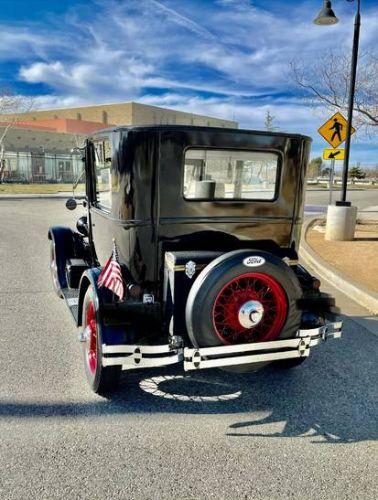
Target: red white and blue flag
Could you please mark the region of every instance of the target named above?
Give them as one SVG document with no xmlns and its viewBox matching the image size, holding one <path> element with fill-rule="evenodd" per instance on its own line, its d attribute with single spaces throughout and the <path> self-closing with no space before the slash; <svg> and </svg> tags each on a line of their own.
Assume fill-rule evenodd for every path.
<svg viewBox="0 0 378 500">
<path fill-rule="evenodd" d="M 124 287 L 121 268 L 119 262 L 118 253 L 116 245 L 115 240 L 113 240 L 113 250 L 111 255 L 101 272 L 98 279 L 98 287 L 105 287 L 112 291 L 119 299 L 119 300 L 123 300 L 124 296 Z"/>
</svg>

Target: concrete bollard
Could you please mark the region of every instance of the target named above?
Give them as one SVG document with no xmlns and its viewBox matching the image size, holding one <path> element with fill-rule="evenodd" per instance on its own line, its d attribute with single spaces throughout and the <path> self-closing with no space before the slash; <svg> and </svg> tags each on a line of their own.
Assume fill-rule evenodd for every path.
<svg viewBox="0 0 378 500">
<path fill-rule="evenodd" d="M 350 241 L 354 239 L 357 214 L 357 207 L 353 206 L 342 206 L 328 205 L 325 240 L 338 241 Z"/>
</svg>

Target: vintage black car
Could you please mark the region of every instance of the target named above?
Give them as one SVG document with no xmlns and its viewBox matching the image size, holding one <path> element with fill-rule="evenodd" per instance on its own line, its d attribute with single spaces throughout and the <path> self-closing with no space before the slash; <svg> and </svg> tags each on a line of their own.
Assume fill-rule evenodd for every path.
<svg viewBox="0 0 378 500">
<path fill-rule="evenodd" d="M 333 299 L 319 291 L 320 282 L 298 263 L 298 249 L 303 218 L 303 199 L 311 139 L 304 135 L 190 126 L 141 126 L 137 127 L 119 127 L 98 132 L 87 140 L 84 150 L 85 200 L 86 215 L 79 218 L 76 231 L 68 227 L 54 226 L 49 229 L 52 280 L 57 294 L 64 298 L 80 331 L 79 338 L 83 344 L 85 370 L 89 384 L 96 393 L 107 394 L 116 388 L 121 371 L 182 363 L 184 370 L 218 367 L 235 371 L 253 371 L 271 362 L 285 368 L 295 366 L 307 359 L 311 347 L 328 338 L 340 337 L 342 324 L 335 320 L 336 309 Z M 121 301 L 105 286 L 98 286 L 98 276 L 116 245 L 126 293 Z M 66 207 L 73 209 L 77 203 L 75 199 L 69 199 Z"/>
</svg>

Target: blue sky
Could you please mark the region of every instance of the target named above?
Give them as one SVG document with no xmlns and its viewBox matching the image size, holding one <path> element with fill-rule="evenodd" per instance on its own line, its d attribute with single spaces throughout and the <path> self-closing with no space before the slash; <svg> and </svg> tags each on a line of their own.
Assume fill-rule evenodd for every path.
<svg viewBox="0 0 378 500">
<path fill-rule="evenodd" d="M 241 127 L 263 129 L 266 110 L 270 110 L 280 130 L 309 134 L 314 138 L 313 155 L 318 154 L 326 144 L 317 134 L 317 129 L 329 115 L 329 111 L 308 107 L 288 75 L 290 62 L 295 59 L 312 60 L 333 46 L 350 54 L 355 4 L 342 0 L 333 0 L 333 7 L 341 21 L 337 26 L 319 27 L 311 23 L 320 8 L 322 0 L 98 0 L 0 0 L 0 26 L 2 42 L 0 46 L 0 86 L 21 94 L 35 96 L 35 108 L 46 108 L 132 100 L 157 105 L 238 120 Z M 363 0 L 364 9 L 361 36 L 361 50 L 376 50 L 378 43 L 378 0 Z M 378 139 L 366 138 L 361 132 L 353 144 L 352 161 L 378 164 Z"/>
</svg>

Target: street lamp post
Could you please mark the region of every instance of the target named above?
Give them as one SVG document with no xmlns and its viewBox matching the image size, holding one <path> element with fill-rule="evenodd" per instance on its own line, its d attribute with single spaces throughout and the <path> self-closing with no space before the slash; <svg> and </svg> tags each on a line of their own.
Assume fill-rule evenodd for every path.
<svg viewBox="0 0 378 500">
<path fill-rule="evenodd" d="M 325 239 L 329 240 L 353 240 L 355 229 L 357 213 L 357 208 L 346 200 L 349 164 L 351 135 L 355 92 L 356 75 L 358 58 L 358 50 L 359 44 L 361 0 L 347 0 L 348 2 L 357 1 L 357 10 L 355 18 L 350 80 L 349 84 L 348 107 L 348 121 L 346 133 L 345 150 L 345 154 L 343 168 L 342 189 L 341 200 L 336 202 L 336 205 L 328 205 Z M 330 25 L 338 23 L 338 19 L 332 9 L 331 1 L 324 0 L 322 9 L 313 23 L 320 25 Z"/>
<path fill-rule="evenodd" d="M 351 68 L 348 99 L 348 121 L 346 133 L 345 150 L 345 154 L 343 167 L 342 190 L 341 200 L 335 203 L 339 206 L 351 206 L 350 202 L 346 201 L 347 188 L 348 172 L 349 168 L 350 148 L 352 124 L 355 93 L 355 88 L 357 68 L 359 43 L 359 39 L 361 19 L 361 0 L 346 0 L 349 2 L 357 1 L 357 10 L 354 23 L 354 32 L 352 52 Z M 314 21 L 315 24 L 324 25 L 336 24 L 339 21 L 332 10 L 331 1 L 324 0 L 323 7 Z"/>
</svg>

